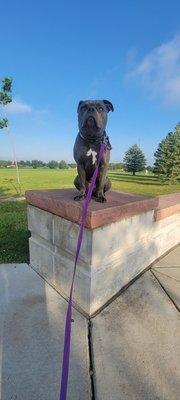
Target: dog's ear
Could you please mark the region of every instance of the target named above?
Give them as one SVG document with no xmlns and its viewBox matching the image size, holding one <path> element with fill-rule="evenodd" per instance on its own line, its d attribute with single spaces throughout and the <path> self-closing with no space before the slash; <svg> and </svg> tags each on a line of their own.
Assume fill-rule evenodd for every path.
<svg viewBox="0 0 180 400">
<path fill-rule="evenodd" d="M 114 109 L 114 108 L 111 102 L 107 100 L 103 100 L 104 105 L 105 104 L 107 111 L 107 112 L 112 111 L 113 113 Z"/>
<path fill-rule="evenodd" d="M 79 112 L 79 109 L 81 105 L 84 101 L 79 101 L 78 108 L 77 107 L 77 112 Z"/>
</svg>

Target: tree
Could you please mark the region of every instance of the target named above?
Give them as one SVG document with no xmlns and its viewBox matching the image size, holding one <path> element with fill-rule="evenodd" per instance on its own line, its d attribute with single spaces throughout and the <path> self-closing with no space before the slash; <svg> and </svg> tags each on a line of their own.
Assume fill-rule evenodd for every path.
<svg viewBox="0 0 180 400">
<path fill-rule="evenodd" d="M 30 160 L 26 160 L 25 162 L 26 166 L 31 167 L 31 165 L 32 165 Z"/>
<path fill-rule="evenodd" d="M 178 178 L 180 175 L 180 122 L 175 128 L 174 132 L 169 132 L 164 139 L 160 142 L 158 147 L 154 155 L 155 157 L 154 169 L 154 173 L 164 182 L 168 181 L 171 184 L 176 183 Z"/>
<path fill-rule="evenodd" d="M 55 169 L 58 168 L 58 162 L 54 160 L 50 160 L 52 161 L 48 162 L 47 166 L 51 169 Z"/>
<path fill-rule="evenodd" d="M 32 160 L 31 165 L 31 166 L 35 169 L 39 167 L 43 167 L 44 165 L 44 163 L 40 160 Z"/>
<path fill-rule="evenodd" d="M 62 159 L 59 163 L 59 169 L 68 169 L 68 164 L 63 160 Z"/>
<path fill-rule="evenodd" d="M 22 160 L 21 159 L 18 163 L 18 166 L 22 166 L 22 167 L 26 166 L 26 162 Z"/>
<path fill-rule="evenodd" d="M 7 166 L 12 164 L 12 162 L 11 161 L 1 160 L 0 161 L 0 167 L 6 168 Z"/>
<path fill-rule="evenodd" d="M 5 106 L 11 102 L 12 102 L 12 99 L 10 94 L 11 92 L 12 83 L 12 79 L 7 77 L 5 77 L 2 81 L 2 87 L 0 93 L 0 104 L 1 106 Z M 8 120 L 7 118 L 3 118 L 1 119 L 0 120 L 0 129 L 6 128 L 8 125 Z"/>
<path fill-rule="evenodd" d="M 144 155 L 141 149 L 135 144 L 126 151 L 125 155 L 123 160 L 124 164 L 125 171 L 132 172 L 134 176 L 136 172 L 144 170 L 146 165 L 146 160 Z"/>
</svg>

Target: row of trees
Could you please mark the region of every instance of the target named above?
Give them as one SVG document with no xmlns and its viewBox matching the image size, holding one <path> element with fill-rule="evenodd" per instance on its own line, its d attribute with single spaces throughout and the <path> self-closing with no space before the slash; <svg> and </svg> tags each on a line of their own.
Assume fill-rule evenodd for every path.
<svg viewBox="0 0 180 400">
<path fill-rule="evenodd" d="M 52 160 L 46 163 L 41 160 L 31 160 L 33 161 L 28 160 L 24 161 L 25 160 L 20 160 L 18 163 L 18 167 L 23 168 L 32 168 L 36 169 L 37 168 L 44 168 L 57 169 L 61 169 L 76 168 L 76 163 L 66 163 L 66 161 L 62 160 L 59 162 L 55 160 Z M 120 162 L 122 163 L 110 163 L 109 166 L 109 170 L 126 170 L 126 168 L 125 163 Z M 7 168 L 12 167 L 15 165 L 9 160 L 0 160 L 0 167 L 3 168 Z M 152 171 L 153 169 L 150 165 L 149 167 L 148 165 L 147 170 Z"/>
<path fill-rule="evenodd" d="M 34 169 L 43 167 L 47 167 L 51 169 L 57 169 L 55 168 L 63 169 L 67 169 L 71 166 L 68 164 L 63 160 L 62 160 L 59 162 L 55 160 L 52 160 L 48 162 L 47 163 L 40 160 L 36 160 L 28 161 L 30 160 L 25 161 L 21 160 L 22 161 L 18 162 L 19 167 L 30 167 L 34 168 Z"/>
<path fill-rule="evenodd" d="M 153 166 L 152 171 L 158 176 L 161 181 L 172 183 L 176 183 L 179 178 L 180 180 L 180 122 L 175 128 L 174 132 L 168 133 L 166 137 L 160 142 L 156 151 L 154 155 L 155 159 L 154 168 Z M 146 167 L 146 160 L 144 154 L 140 148 L 136 145 L 134 145 L 128 149 L 128 150 L 125 154 L 123 162 L 124 162 L 124 169 L 129 172 L 132 172 L 134 176 L 136 172 L 144 170 Z"/>
<path fill-rule="evenodd" d="M 55 160 L 52 160 L 48 162 L 47 163 L 40 160 L 31 160 L 33 161 L 28 160 L 24 161 L 25 160 L 20 160 L 18 163 L 18 167 L 29 168 L 34 168 L 34 169 L 38 168 L 47 167 L 51 169 L 58 169 L 56 168 L 62 169 L 75 168 L 77 164 L 73 163 L 66 163 L 66 161 L 62 160 L 59 162 Z M 13 165 L 15 164 L 11 162 L 13 161 L 7 160 L 0 160 L 0 167 L 6 168 L 15 166 Z"/>
</svg>

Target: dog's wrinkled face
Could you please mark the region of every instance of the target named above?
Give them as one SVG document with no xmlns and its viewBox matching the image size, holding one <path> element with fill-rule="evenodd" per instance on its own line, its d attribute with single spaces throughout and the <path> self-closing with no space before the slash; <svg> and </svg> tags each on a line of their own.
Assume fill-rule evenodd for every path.
<svg viewBox="0 0 180 400">
<path fill-rule="evenodd" d="M 105 129 L 107 122 L 107 113 L 110 111 L 114 111 L 113 106 L 109 101 L 105 100 L 87 100 L 85 101 L 80 101 L 78 107 L 78 117 L 79 129 L 83 134 L 86 137 L 98 136 L 101 137 Z"/>
</svg>

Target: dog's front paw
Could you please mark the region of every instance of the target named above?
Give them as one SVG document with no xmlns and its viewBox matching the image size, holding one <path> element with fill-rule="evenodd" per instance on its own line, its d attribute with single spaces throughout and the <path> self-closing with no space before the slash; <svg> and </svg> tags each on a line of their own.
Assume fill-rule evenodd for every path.
<svg viewBox="0 0 180 400">
<path fill-rule="evenodd" d="M 99 193 L 96 198 L 96 201 L 99 202 L 103 203 L 107 201 L 104 194 L 103 193 Z"/>
<path fill-rule="evenodd" d="M 78 195 L 74 197 L 75 202 L 76 201 L 80 201 L 82 200 L 86 197 L 86 193 L 82 192 L 84 193 L 81 193 Z"/>
</svg>

